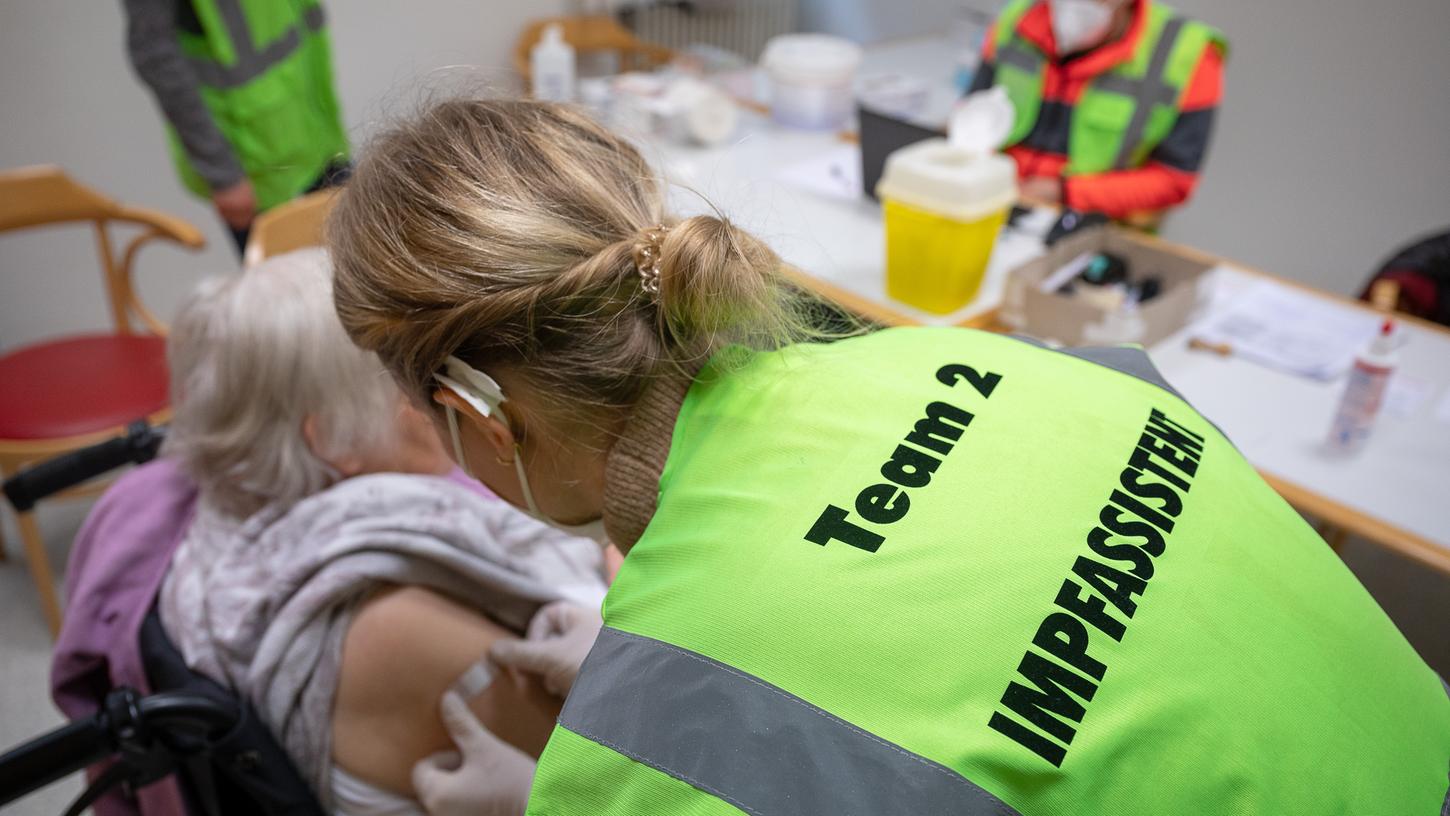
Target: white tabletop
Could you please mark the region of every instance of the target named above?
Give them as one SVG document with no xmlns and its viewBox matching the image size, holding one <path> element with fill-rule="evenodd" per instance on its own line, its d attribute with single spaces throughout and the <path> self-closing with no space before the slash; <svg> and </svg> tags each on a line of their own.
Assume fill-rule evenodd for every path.
<svg viewBox="0 0 1450 816">
<path fill-rule="evenodd" d="M 860 193 L 858 149 L 832 133 L 798 131 L 778 127 L 763 117 L 748 113 L 732 143 L 713 149 L 676 146 L 646 146 L 646 152 L 672 184 L 670 199 L 672 211 L 682 216 L 710 212 L 712 205 L 749 231 L 767 240 L 783 259 L 811 275 L 923 324 L 954 325 L 998 306 L 1007 271 L 1042 252 L 1041 235 L 1051 219 L 1036 218 L 1032 230 L 1006 230 L 997 245 L 978 299 L 947 315 L 932 315 L 886 297 L 884 276 L 885 242 L 880 206 Z M 781 180 L 782 174 L 824 161 L 837 163 L 850 198 L 823 193 Z"/>
<path fill-rule="evenodd" d="M 1424 560 L 1450 571 L 1450 423 L 1436 411 L 1450 384 L 1450 334 L 1409 325 L 1399 375 L 1425 392 L 1409 416 L 1383 414 L 1367 447 L 1354 457 L 1332 458 L 1320 449 L 1344 380 L 1322 383 L 1266 368 L 1249 361 L 1187 350 L 1188 329 L 1149 350 L 1162 371 L 1200 411 L 1218 424 L 1258 468 L 1330 501 L 1446 549 Z M 771 244 L 783 258 L 811 276 L 913 321 L 928 324 L 955 324 L 994 309 L 1000 302 L 1007 271 L 1042 252 L 1041 237 L 1051 219 L 1038 212 L 1023 229 L 1003 231 L 980 296 L 965 308 L 949 315 L 931 315 L 887 298 L 884 288 L 884 233 L 878 204 L 862 196 L 831 193 L 828 182 L 818 190 L 782 178 L 811 163 L 853 161 L 850 145 L 832 133 L 810 133 L 779 128 L 761 116 L 747 115 L 736 138 L 726 146 L 710 149 L 677 146 L 647 147 L 645 151 L 673 184 L 670 196 L 673 211 L 682 215 L 710 212 L 711 205 Z M 1216 303 L 1222 303 L 1257 277 L 1227 265 L 1215 271 Z"/>
<path fill-rule="evenodd" d="M 1192 325 L 1149 349 L 1165 377 L 1204 415 L 1217 423 L 1255 466 L 1344 506 L 1392 524 L 1450 550 L 1450 415 L 1439 416 L 1443 400 L 1450 400 L 1450 333 L 1413 325 L 1401 325 L 1404 340 L 1391 390 L 1398 398 L 1380 412 L 1368 443 L 1358 453 L 1346 456 L 1329 453 L 1323 444 L 1345 383 L 1344 377 L 1328 382 L 1287 374 L 1241 358 L 1188 350 L 1187 341 L 1194 331 Z M 1214 271 L 1214 304 L 1221 305 L 1266 278 L 1224 265 Z"/>
</svg>

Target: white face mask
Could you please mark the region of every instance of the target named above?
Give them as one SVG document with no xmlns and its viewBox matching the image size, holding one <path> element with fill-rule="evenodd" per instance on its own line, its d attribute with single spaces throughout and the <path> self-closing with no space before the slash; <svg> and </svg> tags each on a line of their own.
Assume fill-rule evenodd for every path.
<svg viewBox="0 0 1450 816">
<path fill-rule="evenodd" d="M 451 355 L 445 361 L 445 374 L 434 375 L 440 384 L 457 395 L 484 416 L 495 416 L 508 427 L 508 418 L 498 408 L 505 399 L 500 386 L 490 377 Z M 602 518 L 575 525 L 568 525 L 556 522 L 542 513 L 536 503 L 523 465 L 519 448 L 515 443 L 513 462 L 526 504 L 525 512 L 535 519 L 569 535 L 590 539 L 603 544 L 608 541 Z M 465 473 L 476 479 L 469 466 L 462 444 L 456 409 L 445 405 L 450 434 L 456 460 Z"/>
<path fill-rule="evenodd" d="M 1091 48 L 1102 43 L 1109 32 L 1116 7 L 1093 0 L 1050 0 L 1050 17 L 1059 56 L 1070 54 Z"/>
</svg>

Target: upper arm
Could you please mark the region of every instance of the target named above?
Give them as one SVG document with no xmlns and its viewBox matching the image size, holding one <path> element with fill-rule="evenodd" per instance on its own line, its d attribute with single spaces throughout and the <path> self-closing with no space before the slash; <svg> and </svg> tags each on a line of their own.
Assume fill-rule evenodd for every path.
<svg viewBox="0 0 1450 816">
<path fill-rule="evenodd" d="M 1181 106 L 1182 110 L 1196 110 L 1215 107 L 1221 102 L 1222 92 L 1223 55 L 1218 45 L 1210 44 L 1205 49 L 1184 91 Z"/>
<path fill-rule="evenodd" d="M 513 635 L 477 612 L 421 587 L 400 587 L 383 591 L 364 602 L 356 613 L 345 637 L 333 718 L 333 760 L 355 777 L 403 795 L 412 796 L 411 769 L 417 761 L 435 752 L 453 748 L 438 712 L 442 695 L 464 671 L 484 656 L 494 640 Z M 535 757 L 542 750 L 558 714 L 560 702 L 520 675 L 502 673 L 469 704 L 486 728 Z"/>
<path fill-rule="evenodd" d="M 1153 150 L 1150 159 L 1180 174 L 1188 174 L 1181 178 L 1174 178 L 1183 189 L 1183 198 L 1187 197 L 1208 151 L 1222 89 L 1222 56 L 1217 46 L 1211 44 L 1206 49 L 1184 93 L 1180 113 L 1171 131 Z"/>
<path fill-rule="evenodd" d="M 124 0 L 127 22 L 127 52 L 133 66 L 145 81 L 152 82 L 155 74 L 164 69 L 171 60 L 180 59 L 180 50 L 175 38 L 172 4 L 162 0 Z"/>
<path fill-rule="evenodd" d="M 980 50 L 979 57 L 984 62 L 996 60 L 996 33 L 999 22 L 994 20 L 987 28 L 984 35 Z"/>
</svg>

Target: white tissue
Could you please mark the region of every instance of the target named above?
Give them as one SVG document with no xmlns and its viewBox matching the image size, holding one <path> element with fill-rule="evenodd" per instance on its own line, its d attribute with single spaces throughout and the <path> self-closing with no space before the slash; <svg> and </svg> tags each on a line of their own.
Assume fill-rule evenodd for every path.
<svg viewBox="0 0 1450 816">
<path fill-rule="evenodd" d="M 955 106 L 948 127 L 948 142 L 952 147 L 972 155 L 980 155 L 994 152 L 1001 148 L 1010 134 L 1015 120 L 1015 109 L 1004 87 L 997 86 L 967 96 Z"/>
</svg>

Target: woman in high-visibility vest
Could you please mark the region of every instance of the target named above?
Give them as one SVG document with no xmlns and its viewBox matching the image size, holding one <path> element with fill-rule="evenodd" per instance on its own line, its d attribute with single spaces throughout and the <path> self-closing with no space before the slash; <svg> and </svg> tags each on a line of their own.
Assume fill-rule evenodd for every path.
<svg viewBox="0 0 1450 816">
<path fill-rule="evenodd" d="M 449 101 L 380 136 L 362 160 L 329 225 L 339 314 L 354 340 L 377 353 L 450 438 L 460 464 L 510 502 L 560 526 L 609 539 L 628 553 L 597 624 L 586 610 L 549 608 L 526 641 L 493 651 L 501 663 L 532 671 L 569 698 L 538 768 L 451 707 L 461 761 L 423 763 L 414 774 L 422 801 L 435 813 L 536 813 L 562 814 L 1113 813 L 1437 813 L 1445 802 L 1450 755 L 1450 695 L 1316 533 L 1260 479 L 1229 441 L 1176 394 L 1134 348 L 1055 352 L 1015 338 L 957 329 L 892 329 L 823 344 L 807 328 L 811 309 L 782 277 L 780 260 L 758 239 L 720 217 L 670 218 L 659 181 L 634 147 L 574 109 L 525 101 Z"/>
</svg>

